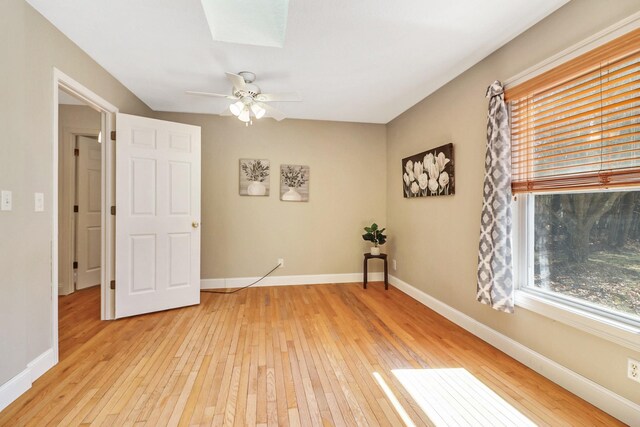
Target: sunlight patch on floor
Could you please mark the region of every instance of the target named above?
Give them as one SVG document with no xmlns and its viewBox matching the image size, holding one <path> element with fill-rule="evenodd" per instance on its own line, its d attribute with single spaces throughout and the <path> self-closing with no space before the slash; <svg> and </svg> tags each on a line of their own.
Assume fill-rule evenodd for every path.
<svg viewBox="0 0 640 427">
<path fill-rule="evenodd" d="M 436 426 L 461 426 L 465 425 L 480 426 L 532 426 L 536 425 L 466 370 L 462 368 L 452 368 L 448 369 L 396 369 L 391 371 L 420 407 Z"/>
<path fill-rule="evenodd" d="M 373 372 L 374 377 L 384 392 L 398 414 L 407 427 L 415 427 L 415 425 L 407 413 L 403 406 L 402 406 L 393 392 L 389 387 L 381 375 L 377 372 Z"/>
</svg>

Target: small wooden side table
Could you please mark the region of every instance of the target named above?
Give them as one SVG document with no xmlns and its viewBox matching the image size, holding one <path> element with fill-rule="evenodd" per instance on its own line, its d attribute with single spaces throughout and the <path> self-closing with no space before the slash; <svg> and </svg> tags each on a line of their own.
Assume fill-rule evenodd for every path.
<svg viewBox="0 0 640 427">
<path fill-rule="evenodd" d="M 384 274 L 385 290 L 388 290 L 388 271 L 387 258 L 387 254 L 382 253 L 379 255 L 373 255 L 369 253 L 365 253 L 364 256 L 363 288 L 365 289 L 367 288 L 368 278 L 367 279 L 368 274 L 367 269 L 368 271 L 368 260 L 372 258 L 376 258 L 384 260 Z"/>
</svg>

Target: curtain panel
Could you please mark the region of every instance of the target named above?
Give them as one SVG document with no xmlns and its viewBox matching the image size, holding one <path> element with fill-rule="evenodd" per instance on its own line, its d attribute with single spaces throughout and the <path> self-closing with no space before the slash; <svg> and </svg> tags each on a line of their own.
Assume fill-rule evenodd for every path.
<svg viewBox="0 0 640 427">
<path fill-rule="evenodd" d="M 512 221 L 511 204 L 512 195 L 511 188 L 511 146 L 508 108 L 504 98 L 503 86 L 498 80 L 487 88 L 486 96 L 489 100 L 487 128 L 487 141 L 483 190 L 483 198 L 477 272 L 477 300 L 497 310 L 512 313 L 514 309 L 514 296 L 511 236 Z"/>
</svg>

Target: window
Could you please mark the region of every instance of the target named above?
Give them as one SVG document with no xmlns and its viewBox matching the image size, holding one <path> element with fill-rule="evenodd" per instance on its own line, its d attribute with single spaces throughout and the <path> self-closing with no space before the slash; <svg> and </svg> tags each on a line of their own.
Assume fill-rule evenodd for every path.
<svg viewBox="0 0 640 427">
<path fill-rule="evenodd" d="M 559 298 L 587 309 L 602 311 L 604 315 L 614 314 L 631 322 L 640 321 L 640 191 L 624 191 L 576 192 L 539 194 L 529 195 L 528 234 L 531 238 L 527 244 L 530 254 L 525 287 Z"/>
<path fill-rule="evenodd" d="M 512 166 L 512 191 L 519 198 L 520 214 L 520 247 L 526 255 L 520 256 L 521 288 L 558 303 L 640 327 L 640 28 L 516 86 L 506 89 L 505 96 L 511 108 Z"/>
</svg>

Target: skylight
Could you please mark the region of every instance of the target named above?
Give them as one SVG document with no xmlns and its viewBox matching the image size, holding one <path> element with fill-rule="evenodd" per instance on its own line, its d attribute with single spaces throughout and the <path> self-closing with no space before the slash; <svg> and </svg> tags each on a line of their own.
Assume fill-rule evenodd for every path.
<svg viewBox="0 0 640 427">
<path fill-rule="evenodd" d="M 207 21 L 214 40 L 232 43 L 274 47 L 283 47 L 284 43 L 288 13 L 289 0 L 201 0 Z"/>
</svg>

